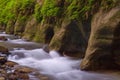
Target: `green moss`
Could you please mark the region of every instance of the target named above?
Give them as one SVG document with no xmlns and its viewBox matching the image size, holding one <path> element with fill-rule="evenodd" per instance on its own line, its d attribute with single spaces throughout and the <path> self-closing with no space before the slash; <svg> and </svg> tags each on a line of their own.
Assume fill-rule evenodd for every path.
<svg viewBox="0 0 120 80">
<path fill-rule="evenodd" d="M 78 11 L 76 10 L 77 8 L 76 3 L 78 2 L 75 0 L 73 0 L 71 4 L 69 5 L 67 9 L 68 11 L 68 13 L 71 19 L 74 19 L 78 17 Z M 69 3 L 69 0 L 68 1 Z M 77 13 L 77 14 L 76 15 L 76 13 Z"/>
<path fill-rule="evenodd" d="M 41 14 L 46 17 L 54 17 L 58 15 L 59 11 L 59 7 L 57 7 L 55 3 L 57 1 L 55 0 L 45 0 L 42 6 L 41 10 Z"/>
<path fill-rule="evenodd" d="M 35 9 L 35 14 L 34 14 L 37 21 L 40 22 L 44 20 L 42 19 L 45 19 L 47 17 L 57 17 L 59 13 L 60 9 L 61 8 L 57 7 L 56 2 L 56 0 L 44 0 L 44 2 L 42 6 L 41 6 L 38 4 L 36 4 Z"/>
<path fill-rule="evenodd" d="M 43 17 L 41 13 L 41 6 L 38 4 L 36 4 L 35 7 L 35 14 L 34 15 L 37 21 L 40 22 L 42 21 Z"/>
<path fill-rule="evenodd" d="M 67 8 L 67 12 L 68 18 L 73 20 L 74 19 L 80 19 L 81 17 L 81 19 L 85 18 L 86 14 L 85 16 L 85 13 L 90 11 L 94 2 L 96 1 L 94 0 L 85 0 L 87 1 L 81 0 L 82 1 L 76 0 L 71 0 L 73 1 L 69 0 L 65 0 L 69 3 L 69 6 Z"/>
<path fill-rule="evenodd" d="M 110 9 L 116 5 L 117 2 L 118 4 L 120 0 L 97 0 L 99 1 L 93 0 L 40 0 L 40 3 L 37 3 L 37 0 L 0 0 L 0 24 L 5 25 L 7 25 L 7 29 L 5 30 L 12 31 L 25 31 L 22 29 L 24 29 L 30 16 L 34 15 L 34 16 L 38 22 L 38 24 L 42 24 L 43 25 L 42 28 L 46 24 L 50 25 L 54 24 L 53 26 L 56 33 L 61 27 L 61 22 L 63 25 L 64 20 L 74 20 L 81 21 L 95 14 L 101 7 L 106 10 Z M 44 33 L 45 35 L 44 31 L 40 30 L 39 29 L 35 35 L 34 33 L 35 37 L 35 41 L 39 41 L 43 42 L 44 38 L 40 36 L 43 36 Z M 18 23 L 18 25 L 14 27 L 11 27 L 13 26 Z M 55 44 L 61 45 L 56 42 Z M 8 23 L 11 21 L 12 21 L 12 23 Z M 12 29 L 14 28 L 14 30 L 9 30 Z M 57 25 L 57 29 L 56 27 Z M 33 35 L 32 33 L 31 35 Z M 41 3 L 43 4 L 40 4 Z"/>
<path fill-rule="evenodd" d="M 44 34 L 41 33 L 43 32 L 37 31 L 35 35 L 34 40 L 35 42 L 39 42 L 44 43 L 45 38 L 44 40 Z"/>
<path fill-rule="evenodd" d="M 106 11 L 107 11 L 112 8 L 116 6 L 116 4 L 120 2 L 119 0 L 103 0 L 99 1 L 93 0 L 66 0 L 67 4 L 68 4 L 67 9 L 68 10 L 64 11 L 68 13 L 65 13 L 68 18 L 72 20 L 75 19 L 82 19 L 83 20 L 87 18 L 91 15 L 94 15 L 99 9 L 100 8 L 101 8 Z"/>
<path fill-rule="evenodd" d="M 6 23 L 10 20 L 14 20 L 17 19 L 18 15 L 20 11 L 23 12 L 28 9 L 34 6 L 35 2 L 35 0 L 18 0 L 20 1 L 12 0 L 0 0 L 0 10 L 1 14 L 0 15 L 0 23 L 8 24 Z"/>
</svg>

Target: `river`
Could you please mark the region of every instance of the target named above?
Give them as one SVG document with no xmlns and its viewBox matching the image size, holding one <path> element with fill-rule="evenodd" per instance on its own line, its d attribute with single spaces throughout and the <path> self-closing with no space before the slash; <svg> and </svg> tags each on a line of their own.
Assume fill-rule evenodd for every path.
<svg viewBox="0 0 120 80">
<path fill-rule="evenodd" d="M 4 46 L 8 48 L 12 54 L 7 58 L 10 60 L 19 63 L 21 65 L 29 67 L 36 69 L 39 73 L 47 76 L 50 77 L 50 80 L 120 80 L 120 78 L 116 76 L 111 74 L 107 74 L 91 72 L 81 71 L 80 69 L 80 65 L 81 59 L 75 59 L 73 58 L 60 56 L 58 52 L 54 51 L 50 51 L 49 53 L 46 52 L 42 49 L 43 45 L 43 44 L 36 43 L 34 42 L 30 42 L 20 39 L 18 39 L 18 37 L 10 35 L 3 33 L 1 33 L 0 36 L 6 36 L 8 39 L 8 41 L 0 41 L 0 45 Z M 34 78 L 30 80 L 38 80 L 40 79 Z"/>
</svg>

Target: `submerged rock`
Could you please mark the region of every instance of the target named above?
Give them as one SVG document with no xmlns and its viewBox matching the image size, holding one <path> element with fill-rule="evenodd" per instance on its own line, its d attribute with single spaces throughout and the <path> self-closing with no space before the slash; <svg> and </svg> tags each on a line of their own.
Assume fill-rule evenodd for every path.
<svg viewBox="0 0 120 80">
<path fill-rule="evenodd" d="M 0 36 L 0 40 L 5 41 L 9 40 L 4 36 Z"/>
</svg>

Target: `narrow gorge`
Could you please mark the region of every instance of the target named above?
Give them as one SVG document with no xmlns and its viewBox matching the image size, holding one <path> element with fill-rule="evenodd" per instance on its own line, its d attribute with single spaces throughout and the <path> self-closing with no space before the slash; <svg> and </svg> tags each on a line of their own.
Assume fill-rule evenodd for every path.
<svg viewBox="0 0 120 80">
<path fill-rule="evenodd" d="M 119 80 L 120 72 L 120 32 L 119 34 L 120 28 L 120 0 L 97 0 L 99 1 L 93 0 L 18 0 L 0 0 L 0 57 L 0 66 L 8 64 L 5 61 L 12 61 L 20 65 L 24 68 L 24 66 L 37 70 L 33 70 L 37 75 L 37 76 L 29 74 L 29 80 L 93 80 Z M 16 77 L 12 79 L 9 76 L 8 80 L 16 80 Z M 109 75 L 104 74 L 104 72 L 107 73 L 113 73 L 113 74 Z M 14 71 L 17 71 L 17 74 L 20 74 L 18 69 Z M 43 73 L 42 78 L 38 78 L 38 74 L 40 77 Z M 2 57 L 5 52 L 5 58 Z M 0 72 L 0 80 L 2 76 Z M 48 77 L 44 79 L 44 75 Z M 114 73 L 119 77 L 113 75 Z M 23 73 L 27 73 L 24 70 Z M 32 75 L 35 78 L 31 78 Z M 102 72 L 103 74 L 98 74 Z M 38 70 L 38 73 L 35 71 Z M 1 68 L 0 71 L 1 73 Z M 10 74 L 11 76 L 11 71 Z"/>
</svg>

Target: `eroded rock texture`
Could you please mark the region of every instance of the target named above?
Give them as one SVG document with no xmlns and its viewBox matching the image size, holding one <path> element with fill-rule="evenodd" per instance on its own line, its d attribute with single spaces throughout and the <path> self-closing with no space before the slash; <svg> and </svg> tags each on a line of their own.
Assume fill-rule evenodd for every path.
<svg viewBox="0 0 120 80">
<path fill-rule="evenodd" d="M 92 21 L 92 26 L 91 26 L 92 28 L 90 38 L 88 44 L 88 46 L 85 57 L 82 62 L 81 65 L 81 69 L 87 70 L 91 70 L 106 69 L 120 69 L 120 9 L 119 7 L 115 7 L 117 8 L 114 8 L 107 12 L 105 12 L 101 10 L 95 15 Z"/>
</svg>

